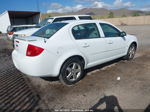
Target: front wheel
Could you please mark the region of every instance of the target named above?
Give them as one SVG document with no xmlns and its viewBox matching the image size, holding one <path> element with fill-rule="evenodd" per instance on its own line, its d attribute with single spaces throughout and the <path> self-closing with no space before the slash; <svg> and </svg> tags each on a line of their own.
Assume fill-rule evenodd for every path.
<svg viewBox="0 0 150 112">
<path fill-rule="evenodd" d="M 81 62 L 83 61 L 81 61 L 77 58 L 71 58 L 67 60 L 63 65 L 60 72 L 59 78 L 62 83 L 69 85 L 75 84 L 76 82 L 80 81 L 81 77 L 82 79 L 84 68 L 84 64 Z"/>
<path fill-rule="evenodd" d="M 136 45 L 135 44 L 131 44 L 129 48 L 126 56 L 124 56 L 124 59 L 127 60 L 132 60 L 134 58 L 136 51 Z"/>
</svg>

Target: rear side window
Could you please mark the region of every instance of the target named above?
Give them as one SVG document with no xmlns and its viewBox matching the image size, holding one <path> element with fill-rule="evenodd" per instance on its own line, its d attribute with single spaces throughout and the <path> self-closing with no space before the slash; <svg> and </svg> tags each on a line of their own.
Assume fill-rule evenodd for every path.
<svg viewBox="0 0 150 112">
<path fill-rule="evenodd" d="M 33 34 L 32 36 L 36 36 L 44 38 L 49 38 L 53 35 L 59 30 L 66 25 L 68 24 L 66 23 L 53 23 L 51 24 L 50 24 L 42 28 Z"/>
<path fill-rule="evenodd" d="M 120 31 L 111 25 L 103 23 L 100 23 L 100 25 L 104 33 L 105 37 L 120 37 Z"/>
<path fill-rule="evenodd" d="M 94 23 L 89 23 L 87 24 L 81 24 L 73 27 L 72 29 L 72 33 L 75 39 L 87 39 L 100 38 L 100 35 L 96 24 Z"/>
<path fill-rule="evenodd" d="M 92 20 L 92 17 L 90 16 L 79 16 L 79 19 L 82 20 Z"/>
<path fill-rule="evenodd" d="M 57 22 L 70 20 L 76 20 L 76 18 L 74 17 L 62 17 L 58 18 L 55 18 L 53 22 Z"/>
</svg>

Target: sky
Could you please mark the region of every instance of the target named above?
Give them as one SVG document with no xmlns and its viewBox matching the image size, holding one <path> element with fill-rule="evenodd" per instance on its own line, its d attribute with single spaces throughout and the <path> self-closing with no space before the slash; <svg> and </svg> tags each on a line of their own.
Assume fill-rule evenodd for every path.
<svg viewBox="0 0 150 112">
<path fill-rule="evenodd" d="M 76 11 L 80 10 L 84 8 L 98 8 L 115 9 L 124 8 L 140 10 L 145 11 L 150 11 L 150 0 L 0 0 L 0 13 L 1 13 L 7 10 L 27 11 L 39 11 L 43 13 L 59 12 L 60 13 Z"/>
</svg>

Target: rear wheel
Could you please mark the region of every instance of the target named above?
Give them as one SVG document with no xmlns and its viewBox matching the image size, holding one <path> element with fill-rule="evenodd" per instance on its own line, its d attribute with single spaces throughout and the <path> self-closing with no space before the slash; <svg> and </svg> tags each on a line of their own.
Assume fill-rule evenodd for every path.
<svg viewBox="0 0 150 112">
<path fill-rule="evenodd" d="M 128 50 L 127 55 L 123 58 L 126 60 L 132 60 L 134 58 L 136 51 L 136 46 L 133 42 L 133 44 L 131 44 Z"/>
<path fill-rule="evenodd" d="M 81 61 L 77 58 L 71 58 L 67 60 L 63 65 L 60 72 L 59 78 L 62 83 L 69 85 L 75 84 L 76 82 L 80 81 L 81 77 L 82 79 L 84 68 L 84 64 L 81 62 L 83 61 Z"/>
</svg>

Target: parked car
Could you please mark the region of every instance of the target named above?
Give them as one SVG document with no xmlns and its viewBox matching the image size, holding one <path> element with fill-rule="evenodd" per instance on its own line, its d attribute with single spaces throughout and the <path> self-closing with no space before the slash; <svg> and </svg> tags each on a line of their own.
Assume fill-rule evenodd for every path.
<svg viewBox="0 0 150 112">
<path fill-rule="evenodd" d="M 19 39 L 15 39 L 14 44 L 15 42 L 15 48 L 12 54 L 12 58 L 15 66 L 19 70 L 25 74 L 33 76 L 42 77 L 58 77 L 64 83 L 69 85 L 74 84 L 79 81 L 83 77 L 84 73 L 83 71 L 88 68 L 110 61 L 121 57 L 125 57 L 123 58 L 129 60 L 133 59 L 138 45 L 137 39 L 135 36 L 127 34 L 115 26 L 107 22 L 95 20 L 82 20 L 78 21 L 70 21 L 53 23 L 46 26 L 42 28 L 36 32 L 31 36 L 24 38 Z"/>
<path fill-rule="evenodd" d="M 12 26 L 8 26 L 7 31 L 7 35 L 10 40 L 11 40 L 13 36 L 15 33 L 16 32 L 20 31 L 21 30 L 32 28 L 36 27 L 34 26 L 36 25 L 14 25 Z"/>
<path fill-rule="evenodd" d="M 14 38 L 20 36 L 20 37 L 29 36 L 31 35 L 42 27 L 48 24 L 55 22 L 65 21 L 72 20 L 92 20 L 92 17 L 88 15 L 70 15 L 68 16 L 62 16 L 50 17 L 45 19 L 38 24 L 37 24 L 35 28 L 32 28 L 19 31 L 14 33 Z"/>
</svg>

